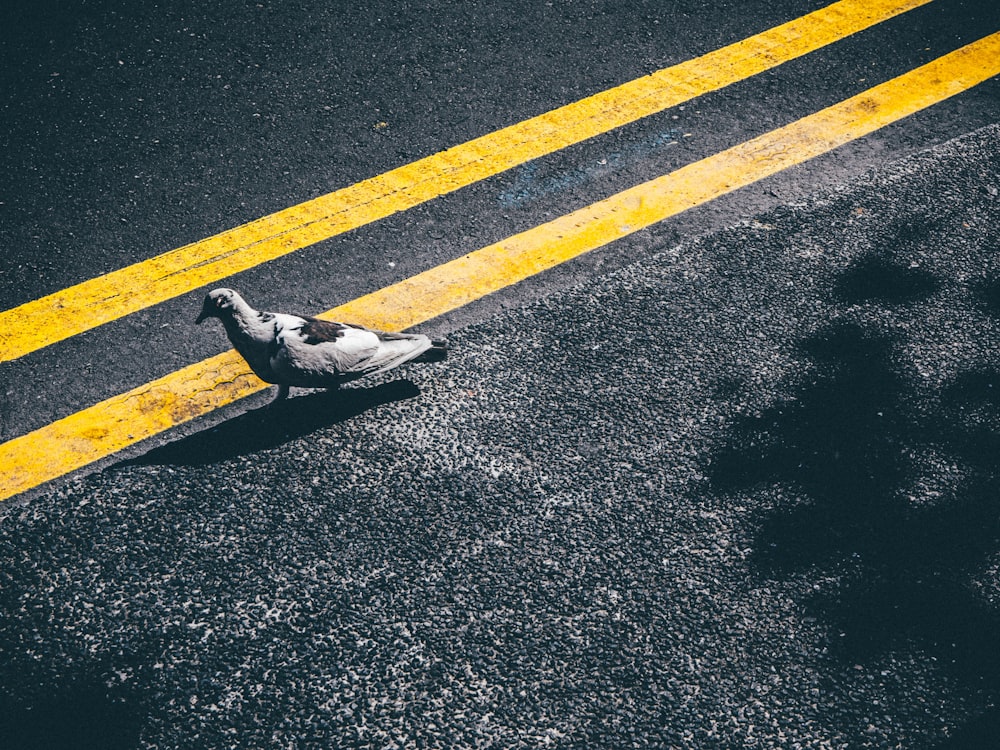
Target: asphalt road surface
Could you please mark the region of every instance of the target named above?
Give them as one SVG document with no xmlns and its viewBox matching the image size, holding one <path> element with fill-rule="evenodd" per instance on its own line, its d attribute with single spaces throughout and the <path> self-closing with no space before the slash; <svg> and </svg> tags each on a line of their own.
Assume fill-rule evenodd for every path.
<svg viewBox="0 0 1000 750">
<path fill-rule="evenodd" d="M 988 748 L 1000 732 L 1000 514 L 997 510 L 1000 413 L 1000 91 L 996 77 L 834 150 L 628 236 L 420 326 L 451 341 L 449 360 L 399 371 L 337 394 L 304 391 L 270 408 L 265 393 L 238 401 L 0 504 L 0 743 L 13 748 L 613 747 Z M 0 199 L 0 295 L 6 310 L 729 44 L 822 7 L 822 3 L 788 2 L 725 4 L 584 2 L 339 6 L 259 3 L 137 10 L 124 3 L 52 3 L 3 9 L 4 170 Z M 712 155 L 845 99 L 1000 29 L 1000 7 L 935 0 L 801 58 L 219 282 L 273 308 L 319 312 Z M 204 287 L 1 364 L 3 441 L 13 439 L 226 348 L 220 328 L 193 327 Z"/>
</svg>

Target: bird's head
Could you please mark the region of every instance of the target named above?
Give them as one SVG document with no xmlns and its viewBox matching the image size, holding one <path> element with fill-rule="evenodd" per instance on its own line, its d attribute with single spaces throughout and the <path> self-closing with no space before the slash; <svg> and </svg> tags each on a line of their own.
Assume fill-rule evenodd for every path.
<svg viewBox="0 0 1000 750">
<path fill-rule="evenodd" d="M 221 288 L 209 292 L 204 299 L 202 309 L 195 322 L 199 324 L 209 317 L 213 317 L 223 320 L 231 315 L 241 297 L 234 291 L 226 288 Z"/>
</svg>

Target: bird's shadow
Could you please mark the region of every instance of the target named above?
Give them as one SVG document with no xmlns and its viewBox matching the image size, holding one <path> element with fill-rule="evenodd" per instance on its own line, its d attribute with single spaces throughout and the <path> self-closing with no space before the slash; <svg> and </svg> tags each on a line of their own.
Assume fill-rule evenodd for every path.
<svg viewBox="0 0 1000 750">
<path fill-rule="evenodd" d="M 175 465 L 202 466 L 276 447 L 325 427 L 344 422 L 378 406 L 415 397 L 421 392 L 414 383 L 405 378 L 371 387 L 356 387 L 309 394 L 265 405 L 215 426 L 154 449 L 141 456 L 125 461 L 121 465 Z"/>
</svg>

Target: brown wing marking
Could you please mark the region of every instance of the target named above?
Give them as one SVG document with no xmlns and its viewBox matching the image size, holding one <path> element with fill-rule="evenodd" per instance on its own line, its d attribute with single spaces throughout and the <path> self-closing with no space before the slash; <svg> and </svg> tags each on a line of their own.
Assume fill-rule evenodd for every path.
<svg viewBox="0 0 1000 750">
<path fill-rule="evenodd" d="M 304 324 L 299 329 L 304 337 L 304 343 L 312 345 L 316 345 L 321 343 L 334 341 L 338 338 L 343 336 L 347 326 L 340 323 L 320 320 L 315 318 L 307 317 Z"/>
</svg>

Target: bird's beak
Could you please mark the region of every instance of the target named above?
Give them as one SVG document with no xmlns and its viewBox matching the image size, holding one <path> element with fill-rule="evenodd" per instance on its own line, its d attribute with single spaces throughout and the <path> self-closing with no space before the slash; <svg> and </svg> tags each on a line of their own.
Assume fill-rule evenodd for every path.
<svg viewBox="0 0 1000 750">
<path fill-rule="evenodd" d="M 213 317 L 213 312 L 209 309 L 208 305 L 204 305 L 201 311 L 196 319 L 195 323 L 198 324 L 202 323 L 205 319 L 209 317 Z"/>
</svg>

